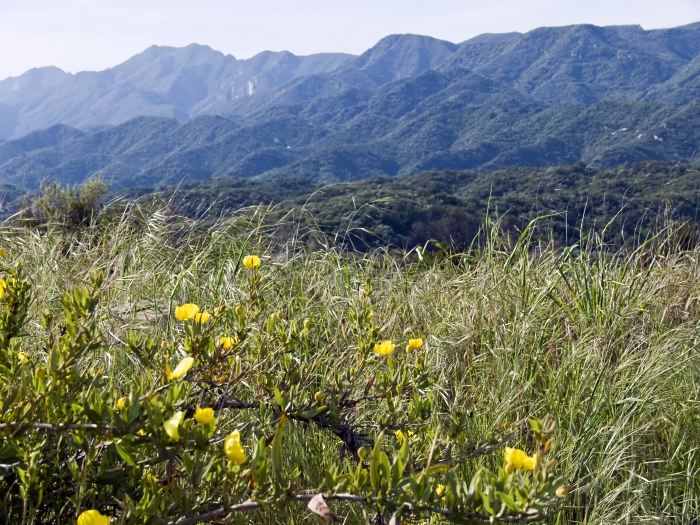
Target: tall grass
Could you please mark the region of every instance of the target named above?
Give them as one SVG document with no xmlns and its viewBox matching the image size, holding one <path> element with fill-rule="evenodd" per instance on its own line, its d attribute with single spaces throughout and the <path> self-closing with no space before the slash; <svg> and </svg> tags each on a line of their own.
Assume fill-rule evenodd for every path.
<svg viewBox="0 0 700 525">
<path fill-rule="evenodd" d="M 377 319 L 386 338 L 403 339 L 408 333 L 425 335 L 428 364 L 440 372 L 435 387 L 440 400 L 434 419 L 461 413 L 464 430 L 474 442 L 525 430 L 520 424 L 527 416 L 554 416 L 557 425 L 554 455 L 560 459 L 559 470 L 570 479 L 571 493 L 550 519 L 550 523 L 690 523 L 700 512 L 700 250 L 680 251 L 666 249 L 673 232 L 664 232 L 633 252 L 611 252 L 593 236 L 564 251 L 529 244 L 527 234 L 514 244 L 505 241 L 496 228 L 488 228 L 483 246 L 467 254 L 448 255 L 428 261 L 411 254 L 380 251 L 369 254 L 346 253 L 333 247 L 309 249 L 302 239 L 316 238 L 315 246 L 329 245 L 318 232 L 298 232 L 286 243 L 250 209 L 206 229 L 165 214 L 132 209 L 108 229 L 94 228 L 77 236 L 3 228 L 1 243 L 13 261 L 21 262 L 35 287 L 33 310 L 58 309 L 62 291 L 101 269 L 109 275 L 101 308 L 114 348 L 105 352 L 104 363 L 114 383 L 128 382 L 140 365 L 122 358 L 116 350 L 131 330 L 171 330 L 171 306 L 185 300 L 209 305 L 234 304 L 241 295 L 239 271 L 244 253 L 265 253 L 266 293 L 291 319 L 311 318 L 337 349 L 337 367 L 345 366 L 343 348 L 354 343 L 344 318 L 359 291 L 371 284 Z M 337 443 L 311 430 L 297 430 L 290 439 L 301 455 L 338 454 Z M 296 512 L 274 517 L 278 522 L 303 522 Z M 381 410 L 364 416 L 361 425 L 381 420 Z M 259 514 L 258 521 L 273 520 L 273 515 Z M 348 507 L 350 522 L 361 518 Z"/>
</svg>

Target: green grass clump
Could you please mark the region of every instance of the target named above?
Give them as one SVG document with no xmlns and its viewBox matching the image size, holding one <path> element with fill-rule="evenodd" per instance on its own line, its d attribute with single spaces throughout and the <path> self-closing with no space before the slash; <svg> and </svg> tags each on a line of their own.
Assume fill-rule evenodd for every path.
<svg viewBox="0 0 700 525">
<path fill-rule="evenodd" d="M 665 232 L 633 252 L 610 252 L 593 239 L 562 251 L 528 244 L 526 236 L 511 244 L 489 229 L 480 248 L 468 253 L 435 257 L 379 251 L 367 255 L 333 249 L 317 232 L 298 232 L 292 240 L 281 243 L 274 227 L 250 210 L 205 230 L 162 213 L 132 209 L 108 229 L 97 226 L 74 235 L 6 228 L 2 233 L 4 275 L 21 266 L 27 297 L 27 318 L 2 351 L 29 356 L 25 366 L 3 363 L 6 374 L 28 374 L 18 384 L 34 395 L 37 382 L 52 391 L 26 367 L 76 371 L 66 381 L 80 406 L 51 412 L 42 397 L 27 413 L 8 411 L 9 387 L 5 387 L 2 415 L 2 511 L 13 522 L 69 521 L 85 508 L 97 508 L 125 523 L 141 515 L 162 523 L 194 523 L 192 516 L 284 523 L 305 523 L 311 514 L 303 507 L 314 492 L 324 492 L 335 513 L 353 523 L 396 515 L 434 522 L 497 515 L 518 520 L 530 514 L 554 523 L 688 523 L 700 514 L 700 250 L 680 251 L 671 248 L 672 232 Z M 504 446 L 540 452 L 534 473 L 503 468 Z M 249 464 L 228 465 L 221 451 L 222 440 L 239 428 Z M 405 462 L 397 481 L 371 481 L 360 471 L 383 463 L 383 454 L 390 463 Z M 177 321 L 175 306 L 192 302 L 213 314 L 207 325 Z M 32 413 L 63 423 L 109 427 L 111 434 L 80 427 L 46 434 L 31 417 Z M 196 356 L 193 371 L 175 384 L 164 379 L 165 364 L 173 368 L 185 354 Z M 182 411 L 181 441 L 170 443 L 160 427 L 177 409 Z M 217 408 L 217 428 L 200 427 L 192 421 L 195 405 Z M 58 458 L 70 464 L 60 487 L 41 477 Z M 87 333 L 83 346 L 61 347 L 66 327 Z M 123 491 L 106 495 L 105 471 L 113 475 L 124 470 Z M 139 408 L 128 418 L 112 407 L 123 396 Z M 379 357 L 373 347 L 385 339 L 397 343 L 395 354 Z M 245 254 L 260 254 L 262 266 L 252 271 L 242 264 Z M 32 450 L 10 450 L 10 443 L 24 432 Z M 237 337 L 230 353 L 216 343 L 221 335 Z M 421 337 L 425 345 L 408 353 L 404 347 L 409 339 Z M 30 452 L 44 459 L 31 465 Z M 348 494 L 361 494 L 361 505 Z"/>
</svg>

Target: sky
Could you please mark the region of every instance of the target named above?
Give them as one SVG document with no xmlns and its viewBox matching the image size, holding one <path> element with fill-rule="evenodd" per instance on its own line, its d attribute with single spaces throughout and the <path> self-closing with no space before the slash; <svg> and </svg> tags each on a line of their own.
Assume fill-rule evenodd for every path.
<svg viewBox="0 0 700 525">
<path fill-rule="evenodd" d="M 599 25 L 638 24 L 647 29 L 671 27 L 700 21 L 700 0 L 247 0 L 0 0 L 0 79 L 18 75 L 33 67 L 52 65 L 67 71 L 98 70 L 116 65 L 153 44 L 181 46 L 196 42 L 240 58 L 247 58 L 264 50 L 288 50 L 300 55 L 326 51 L 361 53 L 387 34 L 416 33 L 458 42 L 485 32 L 527 31 L 537 27 L 587 23 Z"/>
</svg>

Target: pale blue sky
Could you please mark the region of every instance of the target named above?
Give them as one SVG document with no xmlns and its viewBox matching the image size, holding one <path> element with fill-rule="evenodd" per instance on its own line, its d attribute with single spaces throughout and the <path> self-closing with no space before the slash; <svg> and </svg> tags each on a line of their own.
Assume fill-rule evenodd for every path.
<svg viewBox="0 0 700 525">
<path fill-rule="evenodd" d="M 153 44 L 181 46 L 193 42 L 202 43 L 242 59 L 266 49 L 278 50 L 287 49 L 298 54 L 326 51 L 361 52 L 387 34 L 408 32 L 428 35 L 459 42 L 484 32 L 526 31 L 536 27 L 579 23 L 610 24 L 640 24 L 646 29 L 682 25 L 700 20 L 700 0 L 341 0 L 0 0 L 0 78 L 19 74 L 32 67 L 54 65 L 68 71 L 103 69 L 116 64 Z"/>
</svg>

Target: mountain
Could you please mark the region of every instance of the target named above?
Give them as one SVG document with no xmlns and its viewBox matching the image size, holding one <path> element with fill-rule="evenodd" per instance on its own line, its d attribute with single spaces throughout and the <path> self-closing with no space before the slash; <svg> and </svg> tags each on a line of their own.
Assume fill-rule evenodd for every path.
<svg viewBox="0 0 700 525">
<path fill-rule="evenodd" d="M 307 176 L 320 181 L 341 181 L 376 176 L 404 176 L 431 170 L 494 170 L 510 166 L 546 167 L 584 162 L 600 168 L 641 161 L 696 162 L 700 151 L 700 23 L 672 29 L 646 31 L 637 26 L 600 27 L 585 25 L 537 29 L 524 34 L 484 35 L 456 44 L 418 35 L 396 35 L 385 38 L 358 57 L 327 55 L 296 57 L 287 53 L 265 53 L 242 62 L 199 45 L 178 49 L 153 48 L 107 72 L 83 74 L 102 86 L 66 92 L 63 104 L 53 83 L 73 85 L 82 74 L 66 77 L 55 69 L 35 70 L 20 78 L 30 93 L 6 98 L 7 81 L 0 83 L 0 102 L 9 108 L 24 96 L 45 97 L 40 106 L 30 108 L 37 119 L 52 120 L 51 112 L 70 114 L 89 124 L 58 125 L 0 144 L 0 175 L 5 183 L 32 189 L 45 177 L 73 184 L 101 171 L 115 188 L 140 187 L 160 188 L 187 180 L 227 176 L 262 179 Z M 122 119 L 139 105 L 129 106 L 128 101 L 149 100 L 152 112 L 113 126 L 99 119 Z"/>
<path fill-rule="evenodd" d="M 32 70 L 16 78 L 9 78 L 0 83 L 0 138 L 17 137 L 32 131 L 60 124 L 81 128 L 119 124 L 138 116 L 155 116 L 183 118 L 209 113 L 211 108 L 229 101 L 273 88 L 285 83 L 296 77 L 331 71 L 350 60 L 351 56 L 342 54 L 322 54 L 307 56 L 297 56 L 287 52 L 264 52 L 246 60 L 239 60 L 202 45 L 193 44 L 183 48 L 162 47 L 154 46 L 113 68 L 97 72 L 83 72 L 73 75 L 52 67 Z"/>
</svg>

